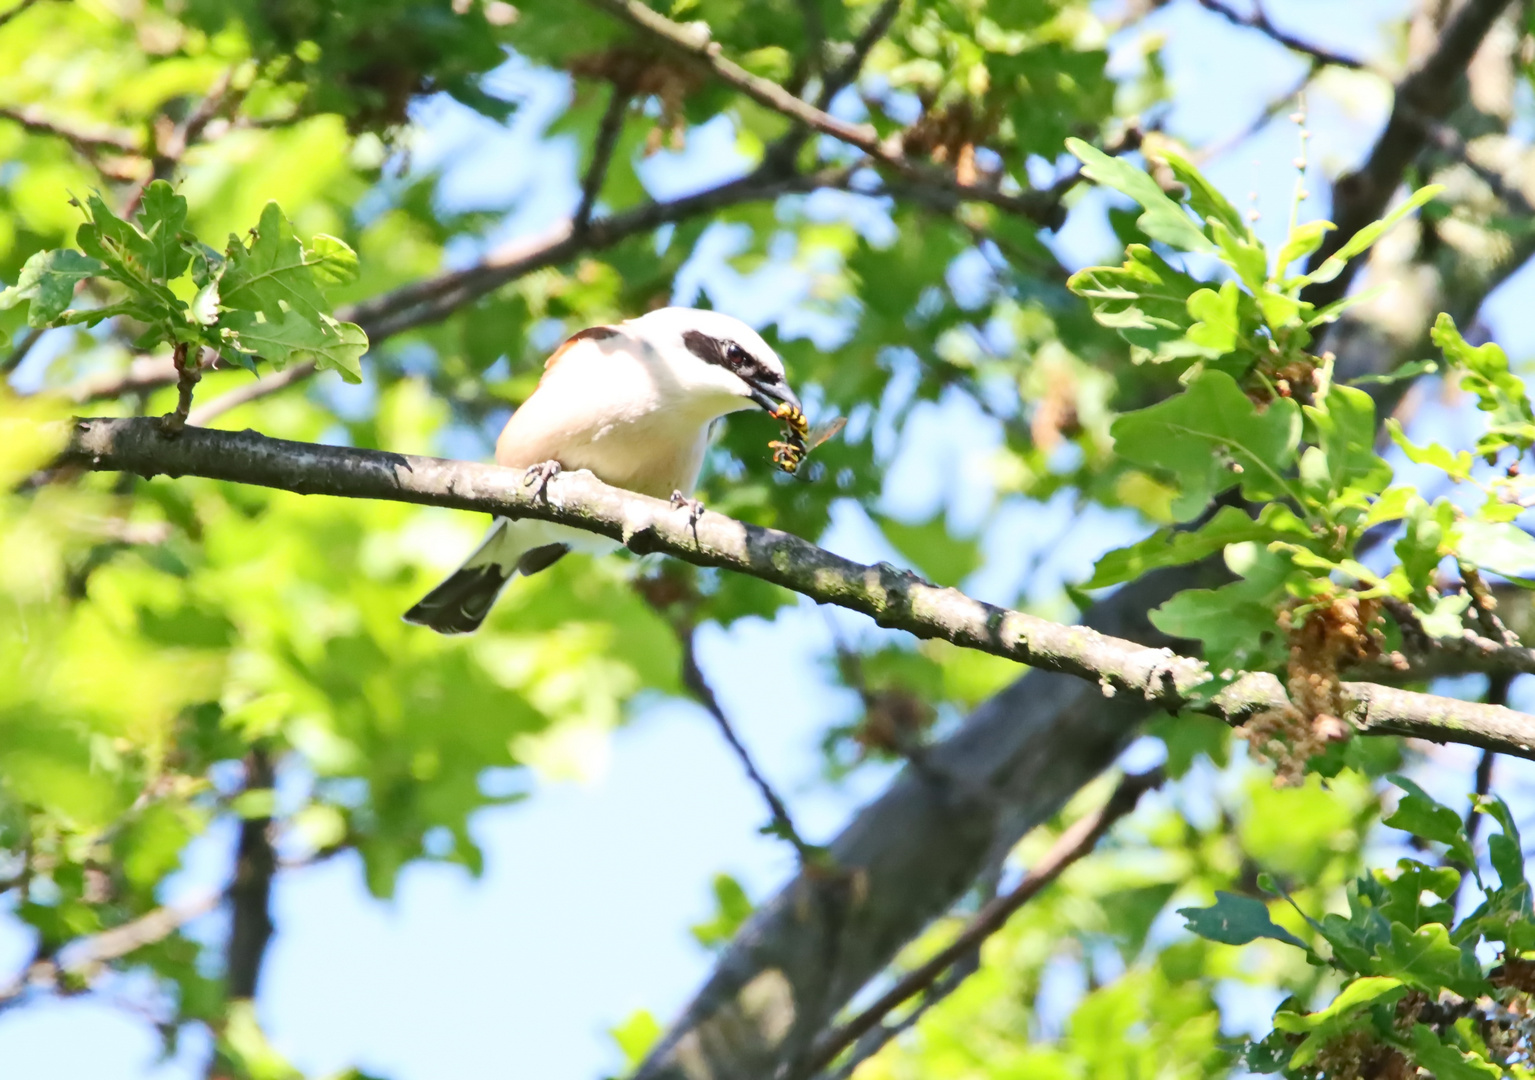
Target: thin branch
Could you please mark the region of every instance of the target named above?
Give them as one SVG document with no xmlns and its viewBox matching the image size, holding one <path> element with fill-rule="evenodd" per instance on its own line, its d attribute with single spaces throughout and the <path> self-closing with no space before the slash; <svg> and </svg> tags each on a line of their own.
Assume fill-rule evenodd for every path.
<svg viewBox="0 0 1535 1080">
<path fill-rule="evenodd" d="M 60 138 L 68 142 L 80 152 L 88 156 L 103 152 L 140 156 L 146 152 L 141 140 L 131 131 L 107 125 L 71 124 L 48 116 L 45 110 L 37 106 L 0 106 L 0 119 L 7 119 L 19 124 L 29 132 Z"/>
<path fill-rule="evenodd" d="M 1002 928 L 1013 913 L 1056 879 L 1066 868 L 1089 853 L 1113 824 L 1133 811 L 1141 796 L 1164 782 L 1160 768 L 1149 772 L 1125 777 L 1105 804 L 1096 812 L 1073 823 L 1042 858 L 1011 891 L 987 904 L 952 943 L 898 980 L 887 992 L 849 1021 L 813 1042 L 805 1063 L 796 1072 L 804 1075 L 813 1074 L 831 1065 L 842 1052 L 902 1004 L 931 987 L 945 971 Z"/>
<path fill-rule="evenodd" d="M 3 27 L 12 20 L 36 4 L 40 0 L 20 0 L 20 2 L 4 12 L 0 12 L 0 27 Z"/>
<path fill-rule="evenodd" d="M 583 180 L 581 199 L 572 221 L 571 231 L 575 237 L 585 233 L 609 167 L 622 127 L 630 96 L 627 89 L 615 83 L 599 128 L 594 146 L 592 161 Z"/>
<path fill-rule="evenodd" d="M 1474 847 L 1484 815 L 1479 810 L 1477 805 L 1480 799 L 1491 791 L 1491 784 L 1497 756 L 1495 751 L 1489 748 L 1483 750 L 1474 773 L 1474 798 L 1465 815 L 1463 829 L 1469 846 Z M 1499 672 L 1490 676 L 1485 700 L 1492 705 L 1505 705 L 1513 676 Z M 1462 875 L 1451 896 L 1447 898 L 1452 909 L 1458 908 L 1459 899 L 1471 868 L 1461 866 Z"/>
<path fill-rule="evenodd" d="M 200 378 L 200 360 L 196 359 L 189 363 L 186 358 L 190 347 L 185 342 L 178 342 L 173 351 L 172 364 L 178 376 L 178 401 L 174 411 L 161 418 L 163 433 L 173 436 L 179 434 L 185 426 L 191 406 L 193 391 Z"/>
<path fill-rule="evenodd" d="M 1258 712 L 1290 706 L 1281 681 L 1268 673 L 1247 673 L 1209 699 L 1200 690 L 1212 680 L 1206 665 L 1194 659 L 978 601 L 953 588 L 940 588 L 889 564 L 864 565 L 838 556 L 798 537 L 707 512 L 695 521 L 666 502 L 607 486 L 583 471 L 562 474 L 551 481 L 543 498 L 523 483 L 522 471 L 472 463 L 267 438 L 251 431 L 230 432 L 188 427 L 176 440 L 162 438 L 157 420 L 92 418 L 76 420 L 60 465 L 144 475 L 194 475 L 308 494 L 377 499 L 560 522 L 618 540 L 637 553 L 663 552 L 700 565 L 734 570 L 867 615 L 878 624 L 1096 682 L 1107 695 L 1128 694 L 1171 712 L 1190 708 L 1238 725 Z M 1361 734 L 1394 734 L 1481 746 L 1535 759 L 1535 717 L 1504 708 L 1361 682 L 1340 685 L 1344 717 Z"/>
<path fill-rule="evenodd" d="M 881 1050 L 891 1041 L 916 1025 L 927 1012 L 950 995 L 971 975 L 979 971 L 979 954 L 977 949 L 956 962 L 948 972 L 923 993 L 916 1005 L 894 1023 L 883 1023 L 864 1034 L 855 1042 L 843 1063 L 827 1076 L 827 1080 L 850 1080 L 862 1064 Z"/>
<path fill-rule="evenodd" d="M 885 0 L 855 40 L 851 54 L 834 70 L 827 74 L 817 98 L 817 106 L 825 110 L 837 94 L 856 79 L 874 46 L 888 33 L 900 9 L 903 0 Z"/>
<path fill-rule="evenodd" d="M 1369 70 L 1369 65 L 1358 59 L 1339 54 L 1297 38 L 1281 30 L 1272 23 L 1260 3 L 1255 2 L 1253 14 L 1245 16 L 1227 6 L 1219 0 L 1197 0 L 1201 6 L 1237 26 L 1258 31 L 1277 43 L 1295 52 L 1310 58 L 1316 63 L 1353 70 Z"/>
<path fill-rule="evenodd" d="M 231 929 L 226 951 L 226 975 L 227 995 L 232 998 L 254 998 L 266 949 L 274 930 L 270 912 L 270 893 L 277 866 L 276 855 L 269 836 L 271 817 L 257 816 L 242 820 L 233 880 L 228 891 L 231 904 Z M 248 755 L 245 790 L 249 792 L 270 789 L 273 783 L 272 765 L 265 751 L 257 748 Z"/>
<path fill-rule="evenodd" d="M 752 783 L 756 786 L 770 811 L 773 831 L 794 847 L 802 865 L 818 862 L 821 857 L 821 850 L 805 841 L 794 824 L 786 804 L 757 767 L 749 751 L 740 739 L 697 663 L 694 632 L 683 628 L 679 636 L 682 647 L 682 674 L 684 684 L 714 720 L 724 738 L 742 765 Z"/>
<path fill-rule="evenodd" d="M 1521 650 L 1519 638 L 1502 621 L 1496 613 L 1497 602 L 1478 570 L 1465 562 L 1461 562 L 1459 568 L 1466 587 L 1472 598 L 1472 605 L 1477 621 L 1489 639 L 1511 649 Z"/>
<path fill-rule="evenodd" d="M 793 80 L 797 94 L 808 79 L 823 72 L 826 41 L 825 27 L 819 7 L 819 0 L 798 0 L 797 5 L 800 11 L 803 25 L 802 35 L 804 46 L 804 64 L 795 66 L 800 70 Z"/>
<path fill-rule="evenodd" d="M 1433 52 L 1396 85 L 1392 111 L 1382 132 L 1361 167 L 1339 178 L 1333 186 L 1331 218 L 1337 226 L 1307 264 L 1312 272 L 1364 227 L 1381 216 L 1409 166 L 1426 145 L 1433 122 L 1445 118 L 1460 96 L 1455 89 L 1492 25 L 1510 5 L 1512 0 L 1468 0 L 1457 10 Z M 1303 298 L 1321 307 L 1344 296 L 1362 260 L 1354 259 L 1331 281 L 1307 286 Z"/>
<path fill-rule="evenodd" d="M 318 369 L 317 362 L 310 360 L 291 364 L 282 370 L 269 373 L 221 395 L 191 411 L 186 421 L 193 426 L 205 426 L 218 417 L 234 409 L 278 392 L 313 375 Z"/>
<path fill-rule="evenodd" d="M 0 364 L 0 376 L 7 376 L 17 368 L 22 363 L 41 337 L 44 331 L 40 328 L 34 328 L 29 329 L 17 342 L 13 350 Z"/>
<path fill-rule="evenodd" d="M 942 188 L 962 200 L 985 202 L 1048 227 L 1057 223 L 1058 203 L 1038 191 L 1013 196 L 995 187 L 962 183 L 954 176 L 921 166 L 904 156 L 899 135 L 882 142 L 872 125 L 847 123 L 793 94 L 775 82 L 752 74 L 722 55 L 721 46 L 702 35 L 657 13 L 639 0 L 587 0 L 591 3 L 648 35 L 668 49 L 708 68 L 716 77 L 766 107 L 808 127 L 861 150 L 873 160 L 909 177 Z"/>
<path fill-rule="evenodd" d="M 1320 65 L 1313 64 L 1288 90 L 1271 98 L 1252 120 L 1241 129 L 1215 142 L 1200 147 L 1190 156 L 1196 165 L 1202 165 L 1231 151 L 1259 133 L 1282 112 L 1293 107 L 1298 97 L 1306 91 L 1320 70 Z"/>
<path fill-rule="evenodd" d="M 215 910 L 222 898 L 219 893 L 213 893 L 184 904 L 158 908 L 128 923 L 71 943 L 62 950 L 60 957 L 34 960 L 21 975 L 8 984 L 0 985 L 0 1008 L 23 996 L 29 986 L 56 986 L 63 977 L 71 975 L 87 976 L 103 964 L 125 957 L 138 949 L 165 939 L 189 922 Z"/>
<path fill-rule="evenodd" d="M 1462 164 L 1481 180 L 1498 200 L 1504 203 L 1510 213 L 1521 218 L 1535 217 L 1535 207 L 1507 176 L 1474 160 L 1470 147 L 1462 135 L 1448 124 L 1436 123 L 1430 124 L 1429 135 L 1432 144 Z"/>
</svg>

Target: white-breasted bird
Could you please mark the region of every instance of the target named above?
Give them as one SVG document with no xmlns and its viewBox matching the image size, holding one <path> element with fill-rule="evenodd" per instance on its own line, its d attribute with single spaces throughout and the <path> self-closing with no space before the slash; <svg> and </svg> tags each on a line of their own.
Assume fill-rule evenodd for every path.
<svg viewBox="0 0 1535 1080">
<path fill-rule="evenodd" d="M 512 415 L 498 440 L 495 458 L 499 465 L 524 469 L 544 483 L 555 469 L 588 470 L 608 484 L 695 507 L 691 500 L 715 419 L 757 406 L 771 413 L 787 405 L 798 411 L 800 403 L 787 384 L 781 359 L 755 331 L 735 318 L 713 311 L 668 307 L 610 326 L 591 327 L 568 338 L 549 358 L 537 388 Z M 467 633 L 479 628 L 509 578 L 543 571 L 572 549 L 613 550 L 614 542 L 568 526 L 538 520 L 496 518 L 484 540 L 464 564 L 407 612 L 403 618 L 443 633 Z"/>
</svg>

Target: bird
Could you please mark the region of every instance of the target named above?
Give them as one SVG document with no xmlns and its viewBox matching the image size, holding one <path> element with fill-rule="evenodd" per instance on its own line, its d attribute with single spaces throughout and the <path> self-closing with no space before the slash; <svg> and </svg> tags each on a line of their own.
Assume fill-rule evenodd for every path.
<svg viewBox="0 0 1535 1080">
<path fill-rule="evenodd" d="M 803 413 L 777 353 L 747 324 L 722 312 L 666 306 L 615 324 L 588 327 L 567 338 L 548 358 L 536 389 L 511 415 L 496 443 L 495 461 L 503 467 L 524 469 L 527 482 L 545 484 L 560 470 L 588 470 L 605 483 L 670 501 L 696 519 L 703 509 L 692 497 L 715 421 L 731 413 L 757 407 L 776 416 Z M 571 550 L 611 551 L 617 543 L 556 522 L 498 517 L 466 562 L 406 612 L 403 619 L 445 634 L 469 633 L 479 628 L 509 580 L 546 570 Z"/>
</svg>

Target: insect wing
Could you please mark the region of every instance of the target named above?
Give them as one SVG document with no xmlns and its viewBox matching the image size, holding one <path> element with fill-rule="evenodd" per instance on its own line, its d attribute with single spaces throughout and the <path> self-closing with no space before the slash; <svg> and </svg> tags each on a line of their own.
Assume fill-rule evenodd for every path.
<svg viewBox="0 0 1535 1080">
<path fill-rule="evenodd" d="M 818 425 L 806 435 L 806 454 L 814 450 L 840 433 L 847 423 L 847 417 L 837 417 L 823 425 Z"/>
</svg>

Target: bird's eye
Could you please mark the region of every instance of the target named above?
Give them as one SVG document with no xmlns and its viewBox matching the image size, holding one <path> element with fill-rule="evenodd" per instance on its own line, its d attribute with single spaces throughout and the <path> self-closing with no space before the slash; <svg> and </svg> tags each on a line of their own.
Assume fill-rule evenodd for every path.
<svg viewBox="0 0 1535 1080">
<path fill-rule="evenodd" d="M 750 360 L 749 354 L 738 344 L 732 342 L 726 346 L 725 358 L 732 367 L 741 367 Z"/>
</svg>

